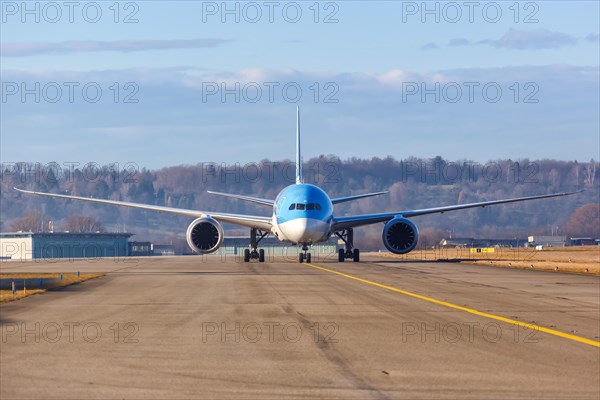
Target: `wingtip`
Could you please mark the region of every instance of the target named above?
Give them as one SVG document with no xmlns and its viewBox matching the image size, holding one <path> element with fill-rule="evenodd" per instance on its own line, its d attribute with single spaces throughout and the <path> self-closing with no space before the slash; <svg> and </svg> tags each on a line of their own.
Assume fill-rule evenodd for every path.
<svg viewBox="0 0 600 400">
<path fill-rule="evenodd" d="M 578 194 L 586 191 L 584 190 L 586 189 L 581 189 L 576 191 L 570 192 L 566 192 L 562 194 L 564 195 L 571 195 Z"/>
<path fill-rule="evenodd" d="M 13 189 L 19 192 L 29 194 L 40 194 L 40 192 L 38 192 L 30 190 L 22 189 L 17 187 L 13 187 Z"/>
</svg>

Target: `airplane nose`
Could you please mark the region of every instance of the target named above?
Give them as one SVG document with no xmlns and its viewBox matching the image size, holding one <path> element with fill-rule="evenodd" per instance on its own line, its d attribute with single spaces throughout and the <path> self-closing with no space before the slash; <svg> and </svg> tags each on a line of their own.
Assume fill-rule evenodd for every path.
<svg viewBox="0 0 600 400">
<path fill-rule="evenodd" d="M 321 238 L 327 232 L 324 232 L 325 226 L 322 222 L 313 220 L 306 218 L 299 218 L 286 224 L 284 231 L 284 233 L 287 239 L 294 242 L 312 242 L 320 240 Z"/>
<path fill-rule="evenodd" d="M 290 233 L 291 235 L 292 240 L 300 242 L 301 241 L 305 240 L 306 234 L 308 230 L 308 220 L 303 218 L 301 218 L 296 220 L 295 219 L 292 229 Z"/>
<path fill-rule="evenodd" d="M 303 234 L 307 232 L 309 228 L 309 226 L 308 219 L 299 219 L 297 225 L 297 230 L 298 232 Z"/>
</svg>

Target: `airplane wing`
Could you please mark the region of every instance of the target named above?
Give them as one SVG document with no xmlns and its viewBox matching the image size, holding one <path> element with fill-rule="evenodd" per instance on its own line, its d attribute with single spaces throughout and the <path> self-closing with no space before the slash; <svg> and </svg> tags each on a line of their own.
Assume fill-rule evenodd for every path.
<svg viewBox="0 0 600 400">
<path fill-rule="evenodd" d="M 31 191 L 15 188 L 14 189 L 23 193 L 74 200 L 78 200 L 112 205 L 129 207 L 147 210 L 170 213 L 194 217 L 210 216 L 220 222 L 235 224 L 252 228 L 256 228 L 270 232 L 272 226 L 271 217 L 220 213 L 184 209 L 169 207 L 119 201 L 64 195 Z"/>
<path fill-rule="evenodd" d="M 252 202 L 264 205 L 273 206 L 275 202 L 274 200 L 265 199 L 252 197 L 248 196 L 239 195 L 224 193 L 212 191 L 207 191 L 207 193 L 227 197 L 243 200 Z"/>
<path fill-rule="evenodd" d="M 571 195 L 582 192 L 583 191 L 550 194 L 515 198 L 464 204 L 458 205 L 429 208 L 417 210 L 412 210 L 393 212 L 374 214 L 368 214 L 352 216 L 334 218 L 332 227 L 332 231 L 336 231 L 381 222 L 386 222 L 396 217 L 402 217 L 409 218 L 422 215 L 437 213 L 442 213 L 450 211 L 501 204 L 547 198 Z"/>
<path fill-rule="evenodd" d="M 331 199 L 333 205 L 334 204 L 335 204 L 354 200 L 362 198 L 380 195 L 390 193 L 387 191 L 384 191 L 380 192 L 370 193 L 364 194 L 351 196 L 338 198 Z"/>
</svg>

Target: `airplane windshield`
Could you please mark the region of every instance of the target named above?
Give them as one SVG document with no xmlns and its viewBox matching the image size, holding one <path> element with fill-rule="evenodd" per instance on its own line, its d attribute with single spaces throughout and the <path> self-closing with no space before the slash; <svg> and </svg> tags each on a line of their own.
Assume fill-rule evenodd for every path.
<svg viewBox="0 0 600 400">
<path fill-rule="evenodd" d="M 309 211 L 318 210 L 322 210 L 321 204 L 317 203 L 310 203 L 306 204 L 300 203 L 294 203 L 289 206 L 289 210 L 305 210 Z"/>
</svg>

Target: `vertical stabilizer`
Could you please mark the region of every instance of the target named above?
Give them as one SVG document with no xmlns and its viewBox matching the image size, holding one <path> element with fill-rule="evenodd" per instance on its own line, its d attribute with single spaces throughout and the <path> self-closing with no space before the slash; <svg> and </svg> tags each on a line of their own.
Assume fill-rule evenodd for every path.
<svg viewBox="0 0 600 400">
<path fill-rule="evenodd" d="M 297 127 L 296 136 L 296 184 L 300 184 L 303 183 L 302 174 L 302 163 L 301 152 L 300 129 L 300 116 L 299 107 L 297 107 L 297 124 L 296 129 Z"/>
</svg>

